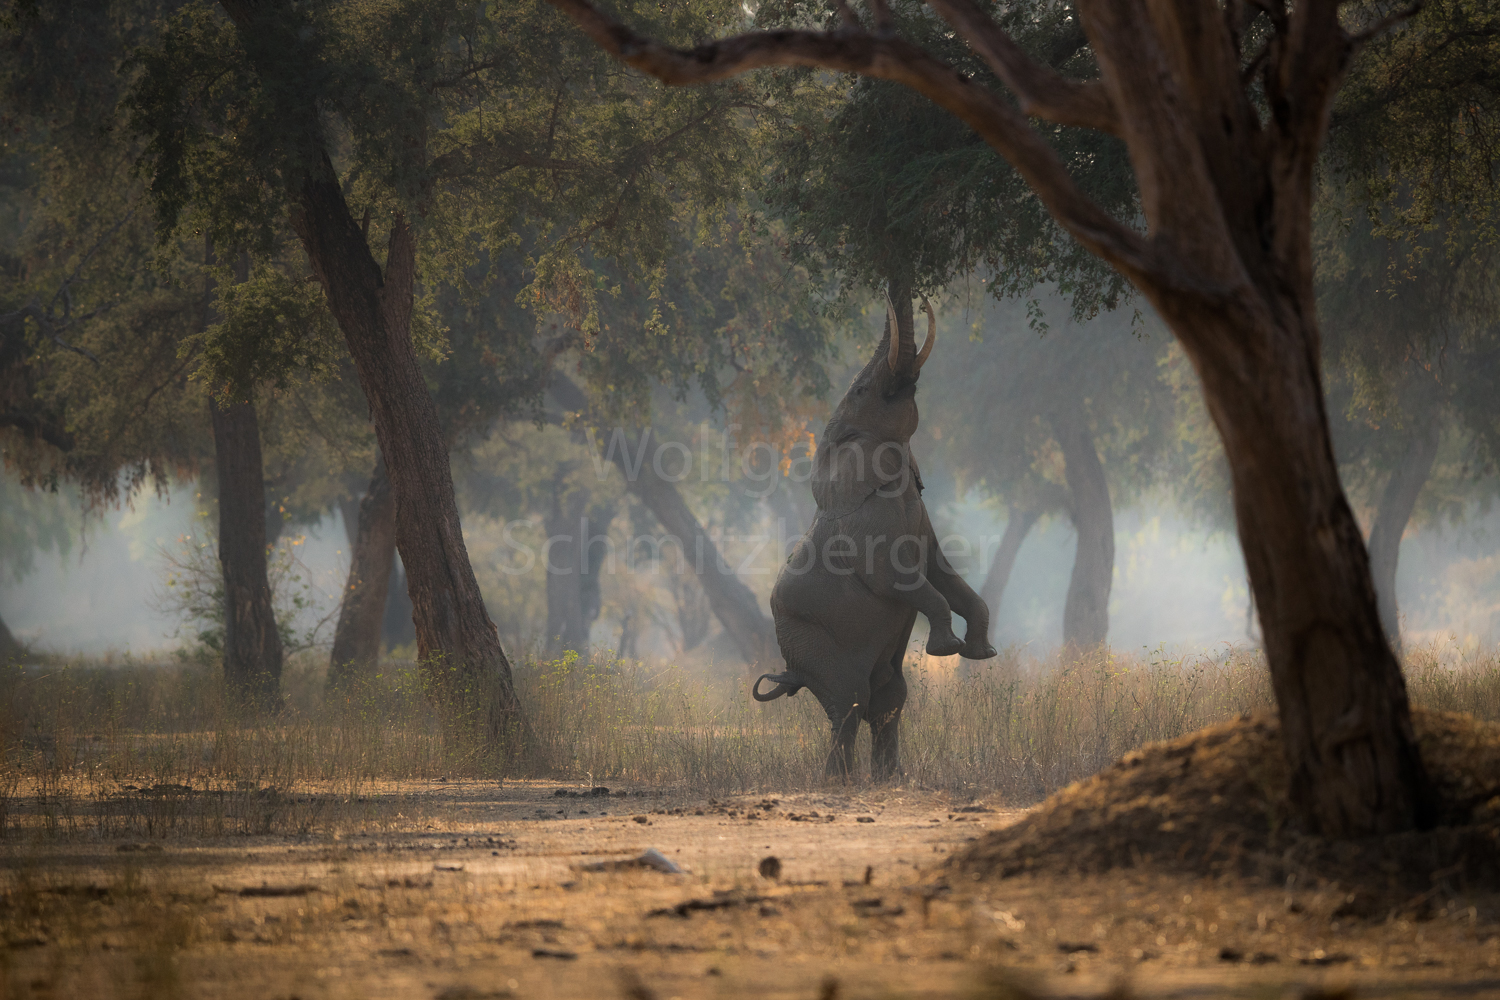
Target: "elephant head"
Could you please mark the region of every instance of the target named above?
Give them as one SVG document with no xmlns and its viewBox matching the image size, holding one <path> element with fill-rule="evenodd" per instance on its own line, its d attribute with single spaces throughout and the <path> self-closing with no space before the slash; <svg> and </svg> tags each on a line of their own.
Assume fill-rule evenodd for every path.
<svg viewBox="0 0 1500 1000">
<path fill-rule="evenodd" d="M 919 353 L 916 347 L 914 331 L 910 326 L 903 330 L 888 294 L 886 331 L 869 362 L 860 371 L 832 415 L 815 454 L 812 487 L 819 509 L 836 515 L 853 511 L 877 488 L 888 496 L 905 488 L 905 478 L 915 474 L 907 445 L 919 422 L 914 392 L 920 373 L 934 345 L 936 333 L 935 313 L 924 295 L 921 300 L 928 319 L 927 337 Z"/>
</svg>

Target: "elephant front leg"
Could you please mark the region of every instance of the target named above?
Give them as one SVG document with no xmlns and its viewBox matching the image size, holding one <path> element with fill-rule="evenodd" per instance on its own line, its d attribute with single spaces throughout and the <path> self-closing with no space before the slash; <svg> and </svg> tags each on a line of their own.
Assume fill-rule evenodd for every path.
<svg viewBox="0 0 1500 1000">
<path fill-rule="evenodd" d="M 929 632 L 925 651 L 931 656 L 950 656 L 964 648 L 964 641 L 953 632 L 952 610 L 943 595 L 923 576 L 917 575 L 907 590 L 900 583 L 894 590 L 893 596 L 925 616 L 929 623 Z"/>
<path fill-rule="evenodd" d="M 934 587 L 953 611 L 964 618 L 966 626 L 965 639 L 959 652 L 967 659 L 979 660 L 994 657 L 998 653 L 989 641 L 990 612 L 984 601 L 951 565 L 943 553 L 928 523 L 929 545 L 933 556 L 928 568 L 929 579 Z"/>
<path fill-rule="evenodd" d="M 935 587 L 925 571 L 928 563 L 927 547 L 918 536 L 907 535 L 891 545 L 884 555 L 889 562 L 887 566 L 871 566 L 878 583 L 872 589 L 920 613 L 927 618 L 930 628 L 925 651 L 932 656 L 948 656 L 960 651 L 965 644 L 953 632 L 952 609 L 943 594 Z M 871 551 L 871 563 L 878 563 L 882 555 L 876 550 Z"/>
</svg>

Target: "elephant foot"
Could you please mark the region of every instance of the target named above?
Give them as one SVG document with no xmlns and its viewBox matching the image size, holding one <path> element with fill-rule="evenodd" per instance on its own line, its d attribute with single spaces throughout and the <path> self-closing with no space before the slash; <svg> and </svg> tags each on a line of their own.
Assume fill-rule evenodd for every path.
<svg viewBox="0 0 1500 1000">
<path fill-rule="evenodd" d="M 853 778 L 853 770 L 843 764 L 830 761 L 825 767 L 825 772 L 824 776 L 825 782 L 836 782 L 849 785 Z"/>
<path fill-rule="evenodd" d="M 990 643 L 981 641 L 971 646 L 966 643 L 961 653 L 964 658 L 972 660 L 980 660 L 992 658 L 998 655 L 998 651 Z"/>
<path fill-rule="evenodd" d="M 964 642 L 952 632 L 951 628 L 940 630 L 934 627 L 929 635 L 926 645 L 927 654 L 933 656 L 950 656 L 963 650 Z"/>
</svg>

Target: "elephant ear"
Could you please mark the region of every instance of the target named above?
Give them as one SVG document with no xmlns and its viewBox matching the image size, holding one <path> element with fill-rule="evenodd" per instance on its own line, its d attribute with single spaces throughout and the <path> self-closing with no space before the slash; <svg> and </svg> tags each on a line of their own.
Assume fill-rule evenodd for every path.
<svg viewBox="0 0 1500 1000">
<path fill-rule="evenodd" d="M 819 510 L 834 516 L 850 514 L 879 489 L 887 496 L 904 491 L 906 478 L 916 475 L 906 446 L 891 442 L 883 443 L 866 434 L 855 432 L 830 443 L 827 439 L 819 445 L 814 460 L 812 491 Z"/>
</svg>

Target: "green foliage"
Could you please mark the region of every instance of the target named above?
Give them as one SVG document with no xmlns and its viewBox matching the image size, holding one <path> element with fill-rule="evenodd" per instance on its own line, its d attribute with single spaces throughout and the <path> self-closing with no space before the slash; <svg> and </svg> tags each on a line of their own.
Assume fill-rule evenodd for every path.
<svg viewBox="0 0 1500 1000">
<path fill-rule="evenodd" d="M 924 374 L 941 392 L 923 394 L 924 425 L 941 435 L 942 453 L 966 489 L 1024 504 L 1062 481 L 1062 464 L 1048 420 L 1064 413 L 1084 419 L 1098 444 L 1116 491 L 1140 486 L 1154 476 L 1170 423 L 1168 398 L 1155 367 L 1165 341 L 1140 338 L 1128 313 L 1048 333 L 1047 314 L 1086 319 L 1113 310 L 1131 293 L 1125 281 L 1062 231 L 1025 184 L 970 128 L 904 86 L 881 80 L 802 72 L 777 74 L 764 84 L 773 110 L 763 117 L 762 133 L 771 152 L 762 191 L 770 213 L 784 219 L 790 232 L 787 255 L 816 276 L 825 268 L 834 271 L 842 295 L 894 285 L 932 294 L 963 280 L 994 301 L 1025 295 L 1028 309 L 981 307 L 970 338 L 955 335 L 959 326 L 945 320 L 943 341 Z M 1044 133 L 1090 196 L 1120 219 L 1137 213 L 1135 184 L 1121 142 L 1091 130 L 1051 128 Z M 1086 41 L 1065 4 L 1011 4 L 995 14 L 1024 48 L 1073 77 L 1097 76 Z M 899 34 L 969 75 L 1000 88 L 985 64 L 920 3 L 892 4 Z M 838 15 L 833 5 L 771 3 L 756 11 L 761 26 L 812 21 L 832 26 Z"/>
<path fill-rule="evenodd" d="M 1039 283 L 1058 286 L 1080 318 L 1117 305 L 1130 291 L 1122 278 L 1087 252 L 1060 229 L 1018 175 L 966 126 L 907 88 L 884 80 L 785 72 L 766 85 L 775 108 L 763 128 L 773 161 L 761 191 L 772 212 L 786 218 L 794 231 L 793 258 L 814 269 L 824 260 L 835 270 L 846 293 L 857 287 L 880 289 L 891 279 L 932 294 L 956 277 L 976 271 L 994 276 L 986 287 L 997 297 L 1027 294 Z M 1137 213 L 1134 183 L 1121 142 L 1088 129 L 1050 128 L 1045 133 L 1084 190 L 1106 210 L 1127 220 Z M 1009 3 L 996 17 L 1023 47 L 1073 77 L 1098 75 L 1085 41 L 1066 5 L 1044 2 Z M 967 74 L 1000 88 L 983 62 L 920 3 L 901 0 L 891 5 L 898 33 Z M 832 25 L 838 15 L 830 4 L 766 3 L 756 11 L 759 26 L 810 20 Z"/>
<path fill-rule="evenodd" d="M 828 384 L 824 363 L 833 351 L 833 325 L 815 297 L 819 289 L 804 269 L 786 264 L 775 239 L 780 234 L 751 232 L 736 216 L 717 224 L 701 226 L 694 235 L 678 231 L 675 257 L 648 284 L 617 271 L 619 286 L 603 306 L 600 332 L 581 351 L 576 370 L 597 398 L 597 417 L 620 420 L 648 409 L 653 385 L 664 384 L 681 400 L 692 390 L 700 392 L 712 411 L 725 411 L 749 433 L 793 436 L 802 432 L 811 411 L 827 394 Z"/>
<path fill-rule="evenodd" d="M 361 494 L 368 484 L 376 459 L 376 443 L 367 417 L 368 407 L 346 360 L 338 378 L 324 380 L 297 373 L 289 377 L 281 388 L 267 388 L 258 393 L 256 403 L 261 429 L 263 474 L 266 489 L 268 538 L 274 538 L 289 526 L 316 524 L 331 507 Z"/>
<path fill-rule="evenodd" d="M 157 215 L 159 248 L 169 256 L 175 255 L 184 224 L 191 224 L 216 246 L 243 248 L 266 256 L 274 246 L 277 226 L 285 214 L 285 195 L 297 171 L 310 168 L 317 156 L 304 130 L 287 127 L 299 110 L 306 118 L 308 101 L 316 97 L 334 73 L 319 55 L 319 39 L 311 24 L 312 4 L 277 7 L 283 14 L 276 37 L 281 68 L 288 78 L 278 86 L 263 86 L 234 27 L 215 4 L 200 1 L 184 5 L 174 13 L 161 12 L 156 36 L 123 53 L 129 88 L 122 105 L 130 134 L 140 143 L 136 167 L 146 180 Z"/>
<path fill-rule="evenodd" d="M 217 540 L 209 525 L 211 513 L 201 509 L 198 515 L 201 522 L 197 535 L 181 536 L 176 549 L 164 549 L 159 553 L 166 572 L 162 589 L 153 596 L 154 611 L 178 619 L 180 624 L 172 637 L 188 639 L 193 645 L 183 647 L 182 655 L 189 659 L 217 663 L 223 654 L 225 609 L 223 575 L 217 554 Z M 336 605 L 331 610 L 311 582 L 309 571 L 295 553 L 303 538 L 284 539 L 269 550 L 267 579 L 272 591 L 272 606 L 283 648 L 288 655 L 324 646 L 327 640 L 322 634 L 338 611 Z"/>
<path fill-rule="evenodd" d="M 0 389 L 0 407 L 26 416 L 38 433 L 21 423 L 3 441 L 5 460 L 29 483 L 77 482 L 91 503 L 115 501 L 152 481 L 160 488 L 172 474 L 192 474 L 206 444 L 202 395 L 188 388 L 194 352 L 179 356 L 179 347 L 201 319 L 201 302 L 185 287 L 189 274 L 185 265 L 165 274 L 142 266 L 154 237 L 148 219 L 137 210 L 139 193 L 120 159 L 99 161 L 74 156 L 71 146 L 37 143 L 35 182 L 17 195 L 27 203 L 26 227 L 15 236 L 19 267 L 0 278 L 0 298 L 31 306 L 0 330 L 5 345 L 0 362 L 11 373 Z"/>
<path fill-rule="evenodd" d="M 1336 175 L 1395 233 L 1422 234 L 1437 220 L 1459 208 L 1466 210 L 1487 242 L 1500 234 L 1494 227 L 1500 145 L 1500 10 L 1484 0 L 1436 0 L 1424 4 L 1408 22 L 1369 45 L 1356 61 L 1335 107 L 1329 143 L 1329 164 Z"/>
<path fill-rule="evenodd" d="M 671 223 L 685 204 L 714 207 L 737 195 L 744 145 L 734 111 L 743 101 L 741 86 L 666 90 L 623 71 L 540 0 L 483 5 L 410 0 L 263 8 L 240 30 L 209 3 L 190 4 L 168 19 L 157 42 L 140 48 L 131 64 L 138 71 L 127 102 L 165 240 L 198 218 L 216 244 L 269 252 L 288 196 L 306 172 L 322 170 L 320 147 L 328 146 L 355 210 L 380 220 L 402 211 L 418 226 L 422 274 L 427 285 L 471 286 L 476 262 L 496 260 L 528 233 L 532 295 L 539 314 L 562 310 L 591 333 L 600 286 L 590 261 L 614 261 L 646 275 L 672 252 Z M 709 29 L 734 6 L 723 3 L 639 7 L 653 28 L 676 35 Z"/>
<path fill-rule="evenodd" d="M 226 269 L 221 269 L 214 293 L 214 310 L 221 319 L 183 340 L 178 352 L 184 356 L 198 355 L 199 365 L 196 375 L 221 402 L 251 395 L 257 385 L 284 391 L 298 375 L 324 381 L 336 377 L 344 347 L 318 284 L 290 276 L 285 269 L 265 260 L 256 263 L 245 280 L 238 280 Z"/>
<path fill-rule="evenodd" d="M 116 107 L 129 78 L 118 72 L 122 55 L 152 33 L 157 10 L 152 4 L 87 0 L 76 4 L 40 4 L 13 24 L 0 45 L 0 79 L 8 109 L 3 200 L 15 207 L 3 239 L 12 264 L 0 272 L 0 310 L 15 309 L 0 322 L 0 408 L 16 420 L 0 430 L 5 462 L 27 483 L 77 482 L 89 504 L 119 500 L 152 481 L 160 489 L 173 474 L 192 474 L 204 445 L 202 397 L 187 388 L 193 359 L 178 357 L 178 345 L 202 318 L 202 300 L 192 292 L 195 264 L 184 259 L 155 270 L 147 265 L 157 236 L 145 206 L 146 192 L 131 168 L 137 153 L 122 128 Z"/>
</svg>

